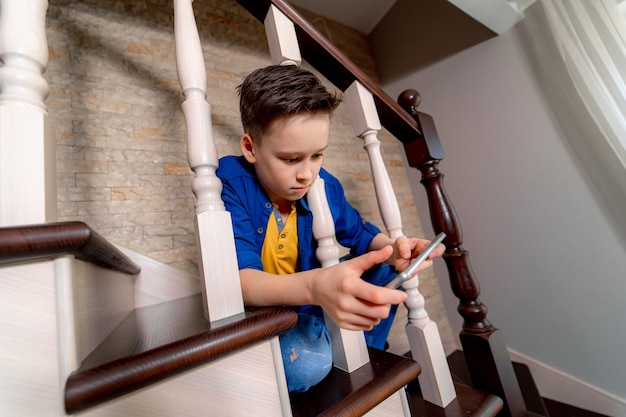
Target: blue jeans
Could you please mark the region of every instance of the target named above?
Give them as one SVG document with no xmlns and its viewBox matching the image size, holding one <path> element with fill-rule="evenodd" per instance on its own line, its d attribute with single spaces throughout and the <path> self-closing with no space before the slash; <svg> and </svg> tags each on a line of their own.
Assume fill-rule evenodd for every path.
<svg viewBox="0 0 626 417">
<path fill-rule="evenodd" d="M 329 332 L 324 323 L 323 314 L 319 306 L 303 306 L 298 314 L 298 323 L 294 328 L 279 337 L 283 362 L 289 391 L 304 392 L 324 379 L 332 368 L 332 346 Z M 397 310 L 398 305 L 392 305 L 389 316 L 371 330 L 364 332 L 367 346 L 383 350 Z M 363 275 L 363 279 L 375 285 L 384 285 L 395 276 L 395 271 L 386 264 L 382 264 L 368 271 Z"/>
</svg>

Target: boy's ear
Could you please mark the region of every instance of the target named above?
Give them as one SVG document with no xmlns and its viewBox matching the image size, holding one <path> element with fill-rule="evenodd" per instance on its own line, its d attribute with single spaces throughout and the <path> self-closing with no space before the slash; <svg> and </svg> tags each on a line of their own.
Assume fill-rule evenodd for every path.
<svg viewBox="0 0 626 417">
<path fill-rule="evenodd" d="M 252 138 L 249 134 L 245 133 L 242 137 L 240 141 L 240 146 L 242 153 L 244 157 L 248 162 L 252 164 L 256 162 L 255 152 L 254 147 L 254 143 Z"/>
</svg>

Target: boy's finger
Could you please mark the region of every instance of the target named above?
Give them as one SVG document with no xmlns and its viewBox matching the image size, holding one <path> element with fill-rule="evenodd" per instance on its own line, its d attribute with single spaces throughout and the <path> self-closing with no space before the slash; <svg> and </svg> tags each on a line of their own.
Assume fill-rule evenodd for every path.
<svg viewBox="0 0 626 417">
<path fill-rule="evenodd" d="M 387 246 L 379 250 L 371 251 L 350 260 L 351 266 L 357 269 L 361 272 L 364 272 L 372 267 L 381 263 L 387 260 L 391 255 L 394 249 L 390 246 Z"/>
<path fill-rule="evenodd" d="M 376 305 L 394 304 L 398 304 L 406 301 L 407 295 L 403 292 L 395 289 L 391 289 L 371 284 L 365 281 L 359 280 L 357 285 L 352 290 L 352 295 L 356 297 Z M 393 249 L 390 245 L 378 250 L 372 251 L 350 260 L 351 266 L 357 270 L 359 275 L 372 267 L 385 261 L 391 256 Z"/>
<path fill-rule="evenodd" d="M 398 251 L 398 253 L 402 259 L 409 259 L 411 255 L 411 246 L 408 239 L 404 236 L 401 236 L 396 239 L 395 244 Z"/>
<path fill-rule="evenodd" d="M 407 295 L 405 292 L 394 289 L 378 286 L 361 280 L 361 285 L 356 290 L 354 295 L 362 300 L 377 306 L 393 304 L 399 304 L 407 300 Z"/>
</svg>

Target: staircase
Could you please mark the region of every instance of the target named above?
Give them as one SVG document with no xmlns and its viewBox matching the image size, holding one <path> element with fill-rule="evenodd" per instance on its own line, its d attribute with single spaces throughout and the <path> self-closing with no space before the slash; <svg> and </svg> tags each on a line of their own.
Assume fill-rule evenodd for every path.
<svg viewBox="0 0 626 417">
<path fill-rule="evenodd" d="M 476 389 L 496 395 L 504 400 L 503 408 L 495 407 L 498 415 L 519 417 L 527 415 L 548 416 L 548 412 L 534 385 L 530 372 L 525 372 L 525 378 L 520 378 L 520 367 L 511 362 L 502 333 L 487 320 L 487 307 L 479 300 L 480 289 L 469 260 L 469 252 L 463 248 L 463 239 L 461 226 L 455 210 L 443 184 L 443 175 L 438 166 L 444 155 L 434 122 L 431 116 L 418 110 L 420 99 L 419 93 L 414 90 L 407 90 L 394 101 L 337 48 L 284 0 L 264 1 L 237 0 L 240 4 L 261 22 L 265 22 L 270 8 L 276 8 L 293 22 L 302 53 L 302 57 L 310 63 L 336 86 L 347 93 L 354 82 L 360 83 L 371 94 L 382 125 L 404 145 L 408 164 L 422 173 L 422 181 L 429 201 L 431 220 L 435 233 L 446 232 L 444 259 L 448 267 L 452 290 L 459 300 L 459 312 L 465 320 L 460 337 L 466 359 L 462 361 L 471 378 L 455 382 L 471 385 Z M 408 389 L 408 393 L 420 393 L 413 383 Z M 457 393 L 465 391 L 463 386 Z"/>
<path fill-rule="evenodd" d="M 263 343 L 295 325 L 296 315 L 291 310 L 278 308 L 250 309 L 241 315 L 210 324 L 203 317 L 203 304 L 199 293 L 164 301 L 154 299 L 154 292 L 142 280 L 140 268 L 131 258 L 81 222 L 0 228 L 0 272 L 5 318 L 16 308 L 11 299 L 21 302 L 38 293 L 35 299 L 40 311 L 53 300 L 45 298 L 38 279 L 63 281 L 60 263 L 74 263 L 76 295 L 81 293 L 80 287 L 97 289 L 98 297 L 110 301 L 111 288 L 99 287 L 106 280 L 119 279 L 123 284 L 113 291 L 131 292 L 138 290 L 152 294 L 147 297 L 135 297 L 138 304 L 154 303 L 132 309 L 116 326 L 114 317 L 121 312 L 92 306 L 100 311 L 100 316 L 89 319 L 89 327 L 97 328 L 107 324 L 113 330 L 108 334 L 99 336 L 100 342 L 58 388 L 62 391 L 63 404 L 29 401 L 29 389 L 20 392 L 21 384 L 33 386 L 30 377 L 42 371 L 26 363 L 46 359 L 39 353 L 26 358 L 27 352 L 14 350 L 14 357 L 6 357 L 11 347 L 4 343 L 3 369 L 12 369 L 11 360 L 22 363 L 20 377 L 9 374 L 12 384 L 4 389 L 6 411 L 20 415 L 47 415 L 51 409 L 59 410 L 58 415 L 80 413 L 84 415 L 184 415 L 194 409 L 205 409 L 209 403 L 216 415 L 235 415 L 243 399 L 245 413 L 271 415 L 272 406 L 282 416 L 281 405 L 271 399 L 275 395 L 259 376 L 272 380 L 273 362 L 267 358 Z M 306 393 L 291 393 L 290 398 L 293 416 L 348 416 L 363 415 L 407 383 L 408 407 L 412 416 L 493 416 L 502 408 L 499 398 L 468 387 L 469 377 L 462 352 L 457 352 L 449 358 L 455 377 L 456 399 L 444 409 L 423 400 L 416 377 L 420 370 L 419 365 L 411 360 L 370 348 L 371 364 L 351 373 L 335 368 L 324 381 Z M 46 323 L 40 322 L 30 329 L 16 321 L 2 331 L 11 345 L 18 346 L 33 340 L 45 340 Z M 55 291 L 47 291 L 51 297 L 71 298 L 58 283 Z M 527 414 L 548 416 L 547 409 L 539 403 L 540 408 Z M 47 268 L 56 262 L 54 276 L 36 272 Z M 70 306 L 66 305 L 58 309 L 56 320 L 62 328 L 62 311 Z M 81 268 L 97 275 L 91 279 L 79 276 Z M 523 367 L 515 366 L 519 378 L 529 377 Z M 574 416 L 593 417 L 582 410 L 576 410 Z M 83 344 L 98 335 L 82 336 Z M 155 278 L 152 284 L 163 288 L 164 283 Z M 247 385 L 245 374 L 257 376 Z M 193 281 L 176 288 L 194 287 Z M 248 394 L 244 397 L 232 395 L 233 391 Z M 85 328 L 85 323 L 75 323 L 74 328 Z M 168 277 L 180 281 L 174 273 Z M 22 289 L 15 281 L 25 284 Z"/>
<path fill-rule="evenodd" d="M 286 395 L 277 336 L 295 325 L 295 314 L 286 308 L 252 309 L 223 318 L 207 318 L 206 297 L 215 297 L 207 278 L 222 278 L 205 265 L 202 277 L 190 276 L 105 241 L 84 222 L 51 223 L 44 214 L 43 221 L 31 226 L 13 226 L 0 229 L 0 312 L 5 320 L 0 365 L 6 370 L 0 383 L 0 402 L 8 415 L 123 415 L 132 416 L 210 415 L 381 416 L 398 415 L 399 403 L 405 416 L 492 416 L 502 412 L 518 416 L 516 397 L 488 385 L 475 389 L 458 380 L 454 384 L 457 396 L 449 405 L 441 408 L 423 399 L 418 381 L 421 365 L 411 359 L 369 349 L 370 363 L 349 373 L 334 368 L 328 378 L 307 393 Z M 284 0 L 272 3 L 294 22 L 303 46 L 303 56 L 342 91 L 357 80 L 371 92 L 383 125 L 404 144 L 409 160 L 425 172 L 425 183 L 435 179 L 428 190 L 441 190 L 436 164 L 443 156 L 438 139 L 432 132 L 428 116 L 403 107 L 392 100 L 357 67 L 307 23 Z M 465 307 L 468 324 L 464 330 L 469 346 L 477 339 L 491 344 L 498 332 L 487 322 L 476 296 Z M 446 244 L 452 249 L 447 255 L 453 270 L 470 270 L 454 220 Z M 21 96 L 30 86 L 19 77 L 6 77 L 3 82 L 16 85 L 4 102 L 33 105 L 34 98 Z M 263 21 L 271 1 L 239 1 L 254 16 Z M 3 54 L 4 68 L 32 71 L 38 65 L 23 65 L 36 59 L 11 60 L 12 54 Z M 445 198 L 434 203 L 434 221 L 441 230 L 441 212 L 455 212 Z M 18 12 L 3 3 L 3 25 Z M 491 348 L 484 353 L 468 350 L 476 359 L 494 357 Z M 196 221 L 200 230 L 213 220 L 205 216 Z M 489 363 L 498 381 L 500 363 Z M 43 89 L 36 107 L 43 107 Z M 36 188 L 50 189 L 43 183 Z"/>
<path fill-rule="evenodd" d="M 233 356 L 243 364 L 237 367 L 254 375 L 254 364 L 244 359 L 246 355 L 236 354 L 280 334 L 294 326 L 298 319 L 292 311 L 278 308 L 256 310 L 215 323 L 209 324 L 203 317 L 203 306 L 201 295 L 197 295 L 136 309 L 92 352 L 82 361 L 81 366 L 68 377 L 65 389 L 65 408 L 68 414 L 77 413 L 178 376 L 186 372 L 192 372 L 208 364 L 212 364 L 208 378 L 216 383 L 223 384 L 223 380 L 219 376 L 216 362 L 222 361 L 236 367 Z M 226 395 L 215 399 L 226 412 L 236 408 L 225 402 Z M 205 401 L 219 391 L 211 386 L 213 392 L 201 396 Z"/>
<path fill-rule="evenodd" d="M 2 288 L 2 314 L 13 319 L 3 324 L 4 343 L 1 367 L 9 372 L 2 384 L 3 408 L 9 415 L 63 415 L 79 412 L 88 415 L 184 415 L 202 412 L 213 402 L 216 415 L 249 415 L 251 410 L 258 410 L 265 415 L 284 415 L 280 399 L 272 345 L 277 343 L 276 336 L 294 326 L 297 319 L 294 312 L 284 309 L 259 309 L 209 325 L 204 318 L 198 278 L 186 275 L 135 254 L 129 256 L 80 222 L 0 228 L 0 284 Z M 40 397 L 38 401 L 31 401 L 34 391 Z"/>
<path fill-rule="evenodd" d="M 297 319 L 293 311 L 281 308 L 251 309 L 241 315 L 210 323 L 203 317 L 203 302 L 199 293 L 137 307 L 124 314 L 122 307 L 90 306 L 100 314 L 89 313 L 79 298 L 87 287 L 98 295 L 92 301 L 103 298 L 108 301 L 107 293 L 118 294 L 139 291 L 154 294 L 155 287 L 185 287 L 189 285 L 166 284 L 160 279 L 138 285 L 146 278 L 138 265 L 122 251 L 80 222 L 0 228 L 0 255 L 3 303 L 6 315 L 17 307 L 8 301 L 38 288 L 40 281 L 71 281 L 53 291 L 49 290 L 45 300 L 36 300 L 40 308 L 58 302 L 57 326 L 82 330 L 83 334 L 74 337 L 75 347 L 71 346 L 72 331 L 62 329 L 58 335 L 59 354 L 58 369 L 71 369 L 71 352 L 77 353 L 79 366 L 63 380 L 42 391 L 49 401 L 37 402 L 29 401 L 31 375 L 40 373 L 38 366 L 26 363 L 51 360 L 50 356 L 21 350 L 20 345 L 41 337 L 46 323 L 30 326 L 18 321 L 2 332 L 8 336 L 11 347 L 5 344 L 4 369 L 9 368 L 12 361 L 21 362 L 26 371 L 20 376 L 11 375 L 11 386 L 4 387 L 6 411 L 19 415 L 38 415 L 57 410 L 56 414 L 106 415 L 183 415 L 211 407 L 214 415 L 241 415 L 348 416 L 363 415 L 379 404 L 378 415 L 385 415 L 385 400 L 419 375 L 420 366 L 410 359 L 371 349 L 371 363 L 350 374 L 335 368 L 325 380 L 308 392 L 290 394 L 291 410 L 283 410 L 277 395 L 271 388 L 277 385 L 269 340 L 294 326 Z M 466 415 L 468 410 L 481 410 L 490 416 L 502 406 L 498 398 L 458 385 L 461 393 L 446 415 Z M 421 400 L 417 392 L 408 397 L 412 415 L 432 415 L 442 410 Z M 74 276 L 62 276 L 60 264 L 73 263 Z M 73 308 L 62 300 L 76 299 L 74 315 L 61 312 Z M 33 272 L 50 266 L 58 271 L 49 275 Z M 145 300 L 135 294 L 136 304 L 146 304 Z M 108 334 L 96 330 L 104 326 L 112 329 Z M 89 344 L 97 339 L 97 345 L 89 352 Z M 62 403 L 52 400 L 57 394 L 63 398 Z M 112 279 L 120 280 L 114 285 L 109 284 Z M 168 278 L 178 281 L 175 273 Z M 113 269 L 115 277 L 107 276 Z M 89 273 L 82 277 L 81 269 Z M 21 279 L 26 274 L 31 280 Z"/>
</svg>

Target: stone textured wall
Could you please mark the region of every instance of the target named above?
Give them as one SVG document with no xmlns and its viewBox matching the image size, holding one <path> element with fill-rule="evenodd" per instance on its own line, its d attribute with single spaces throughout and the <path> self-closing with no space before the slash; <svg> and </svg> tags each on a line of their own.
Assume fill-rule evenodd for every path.
<svg viewBox="0 0 626 417">
<path fill-rule="evenodd" d="M 47 33 L 51 59 L 45 74 L 52 88 L 47 103 L 57 139 L 59 220 L 82 220 L 111 241 L 181 269 L 197 273 L 195 240 L 193 227 L 194 199 L 190 186 L 193 174 L 188 166 L 184 122 L 181 105 L 183 99 L 177 77 L 173 35 L 173 6 L 171 0 L 49 0 Z M 208 95 L 219 155 L 238 154 L 238 143 L 241 132 L 235 88 L 252 69 L 271 64 L 263 26 L 233 0 L 204 0 L 193 2 L 207 67 Z M 349 200 L 368 219 L 383 228 L 375 200 L 368 160 L 360 139 L 354 137 L 347 108 L 342 105 L 332 118 L 330 146 L 325 155 L 324 166 L 342 180 Z M 401 206 L 406 235 L 422 236 L 419 218 L 415 208 L 402 159 L 401 144 L 386 132 L 381 132 L 382 151 Z M 318 28 L 376 81 L 375 65 L 365 36 L 340 24 L 303 12 Z M 421 288 L 426 296 L 430 315 L 439 322 L 443 334 L 449 328 L 434 276 L 429 271 L 421 276 Z M 304 67 L 313 69 L 306 61 Z"/>
</svg>

